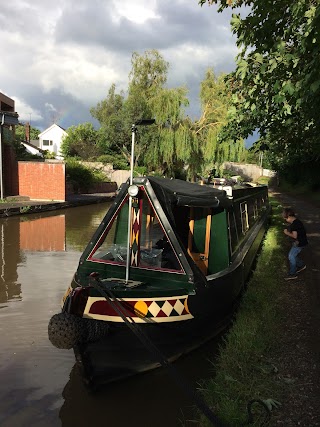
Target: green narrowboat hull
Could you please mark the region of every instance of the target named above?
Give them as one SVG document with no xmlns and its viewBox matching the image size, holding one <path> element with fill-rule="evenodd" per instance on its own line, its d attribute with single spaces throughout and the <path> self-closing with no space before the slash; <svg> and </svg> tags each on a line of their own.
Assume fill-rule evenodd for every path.
<svg viewBox="0 0 320 427">
<path fill-rule="evenodd" d="M 74 348 L 77 360 L 82 364 L 86 379 L 104 382 L 112 381 L 157 367 L 162 359 L 173 360 L 197 347 L 220 332 L 230 320 L 244 289 L 268 224 L 269 209 L 267 188 L 263 186 L 233 189 L 233 196 L 227 196 L 226 191 L 180 181 L 155 178 L 139 178 L 134 181 L 136 195 L 128 196 L 128 184 L 123 185 L 113 205 L 109 210 L 81 257 L 74 279 L 63 299 L 62 313 L 54 316 L 49 323 L 49 337 L 53 344 L 60 348 Z"/>
</svg>

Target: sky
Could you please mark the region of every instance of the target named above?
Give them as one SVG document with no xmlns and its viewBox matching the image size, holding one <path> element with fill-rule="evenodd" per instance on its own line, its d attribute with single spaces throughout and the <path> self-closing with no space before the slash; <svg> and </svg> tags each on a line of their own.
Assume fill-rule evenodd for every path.
<svg viewBox="0 0 320 427">
<path fill-rule="evenodd" d="M 97 125 L 90 113 L 90 108 L 96 106 L 98 102 L 106 98 L 110 86 L 114 83 L 118 92 L 127 90 L 132 53 L 137 52 L 142 55 L 148 50 L 156 49 L 169 64 L 167 87 L 187 86 L 190 105 L 185 112 L 195 119 L 200 116 L 199 99 L 200 84 L 208 68 L 212 67 L 217 74 L 232 71 L 235 67 L 236 48 L 235 39 L 230 30 L 231 11 L 217 12 L 216 6 L 198 6 L 198 0 L 34 0 L 11 0 L 1 2 L 0 13 L 1 58 L 0 63 L 0 91 L 15 100 L 15 107 L 21 122 L 29 121 L 33 127 L 43 130 L 55 123 L 66 129 L 72 125 L 87 122 Z"/>
</svg>

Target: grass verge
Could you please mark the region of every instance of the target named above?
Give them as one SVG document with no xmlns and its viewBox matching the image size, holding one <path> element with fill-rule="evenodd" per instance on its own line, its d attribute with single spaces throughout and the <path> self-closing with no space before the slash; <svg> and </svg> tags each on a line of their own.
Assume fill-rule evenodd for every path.
<svg viewBox="0 0 320 427">
<path fill-rule="evenodd" d="M 280 337 L 281 309 L 281 290 L 286 269 L 286 254 L 281 214 L 282 207 L 277 205 L 277 202 L 271 199 L 272 213 L 271 224 L 265 237 L 255 270 L 249 282 L 233 324 L 223 341 L 217 358 L 213 365 L 215 376 L 210 380 L 204 381 L 201 385 L 201 390 L 207 402 L 215 414 L 229 426 L 240 426 L 247 425 L 247 403 L 253 399 L 260 399 L 272 404 L 272 401 L 281 401 L 284 391 L 282 383 L 278 381 L 276 368 L 272 361 L 272 351 L 276 348 Z M 207 426 L 211 425 L 205 417 L 199 416 L 200 426 Z M 252 426 L 262 425 L 257 412 L 256 418 Z"/>
</svg>

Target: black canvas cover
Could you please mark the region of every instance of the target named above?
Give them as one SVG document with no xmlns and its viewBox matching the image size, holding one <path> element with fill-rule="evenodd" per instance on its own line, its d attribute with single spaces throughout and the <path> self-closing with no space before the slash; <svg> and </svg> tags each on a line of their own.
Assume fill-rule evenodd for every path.
<svg viewBox="0 0 320 427">
<path fill-rule="evenodd" d="M 206 207 L 210 208 L 223 207 L 230 205 L 230 200 L 228 199 L 224 190 L 220 190 L 206 185 L 201 185 L 192 183 L 177 179 L 172 179 L 153 177 L 147 177 L 156 195 L 160 202 L 170 203 L 170 205 L 200 207 Z"/>
</svg>

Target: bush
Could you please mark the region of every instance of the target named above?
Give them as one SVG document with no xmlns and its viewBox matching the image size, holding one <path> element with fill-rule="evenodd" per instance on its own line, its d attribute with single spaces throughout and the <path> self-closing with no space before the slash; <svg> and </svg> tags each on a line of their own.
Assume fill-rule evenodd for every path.
<svg viewBox="0 0 320 427">
<path fill-rule="evenodd" d="M 104 164 L 112 164 L 114 169 L 123 170 L 128 170 L 130 169 L 129 165 L 127 161 L 122 155 L 118 154 L 112 154 L 114 155 L 109 154 L 105 154 L 96 158 L 96 161 L 101 162 Z"/>
<path fill-rule="evenodd" d="M 47 159 L 54 159 L 56 158 L 56 154 L 55 153 L 48 150 L 44 150 L 44 158 Z"/>
<path fill-rule="evenodd" d="M 143 166 L 136 166 L 135 168 L 134 166 L 134 170 L 133 173 L 135 177 L 146 176 L 147 174 L 147 167 Z"/>
<path fill-rule="evenodd" d="M 75 192 L 81 191 L 82 192 L 89 190 L 89 189 L 95 181 L 94 177 L 94 173 L 89 169 L 81 164 L 75 159 L 70 158 L 66 160 L 66 172 L 67 182 L 72 184 Z"/>
<path fill-rule="evenodd" d="M 110 182 L 110 178 L 102 171 L 97 169 L 91 169 L 91 171 L 93 175 L 93 182 L 97 183 L 98 182 Z"/>
</svg>

